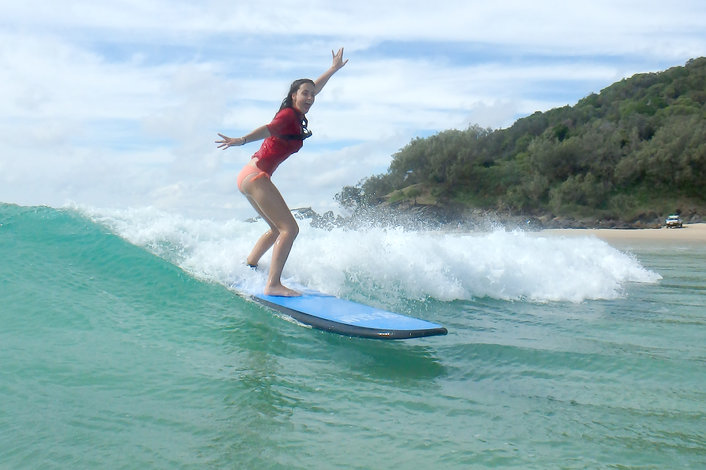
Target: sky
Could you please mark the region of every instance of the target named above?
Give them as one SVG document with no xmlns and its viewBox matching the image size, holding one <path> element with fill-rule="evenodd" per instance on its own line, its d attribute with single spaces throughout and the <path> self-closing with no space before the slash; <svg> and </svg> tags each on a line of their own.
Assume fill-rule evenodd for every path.
<svg viewBox="0 0 706 470">
<path fill-rule="evenodd" d="M 706 3 L 701 0 L 486 1 L 466 0 L 409 1 L 395 0 L 229 1 L 135 0 L 0 0 L 0 203 L 60 206 L 71 204 L 110 209 L 151 207 L 192 216 L 228 218 L 249 217 L 254 213 L 235 186 L 235 177 L 260 144 L 222 150 L 216 149 L 217 132 L 236 138 L 272 120 L 293 79 L 318 77 L 331 65 L 331 51 L 343 47 L 349 63 L 330 80 L 307 116 L 313 135 L 300 151 L 281 165 L 272 178 L 290 206 L 339 211 L 333 197 L 342 187 L 386 171 L 394 154 L 415 138 L 474 125 L 495 129 L 509 127 L 520 117 L 570 104 L 636 73 L 660 71 L 706 54 Z"/>
</svg>

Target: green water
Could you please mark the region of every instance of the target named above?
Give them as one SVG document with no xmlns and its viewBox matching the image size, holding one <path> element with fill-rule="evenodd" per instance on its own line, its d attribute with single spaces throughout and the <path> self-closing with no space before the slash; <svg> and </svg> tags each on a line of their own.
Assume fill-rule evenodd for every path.
<svg viewBox="0 0 706 470">
<path fill-rule="evenodd" d="M 218 282 L 200 280 L 162 258 L 128 242 L 74 211 L 0 205 L 0 468 L 134 468 L 371 469 L 396 467 L 419 468 L 706 468 L 706 316 L 704 310 L 706 247 L 698 244 L 626 247 L 645 268 L 663 276 L 658 282 L 626 282 L 622 296 L 596 300 L 529 302 L 484 296 L 454 301 L 397 296 L 383 306 L 443 324 L 449 336 L 390 342 L 350 338 L 304 328 L 242 298 Z M 360 298 L 384 298 L 364 286 L 351 291 Z"/>
</svg>

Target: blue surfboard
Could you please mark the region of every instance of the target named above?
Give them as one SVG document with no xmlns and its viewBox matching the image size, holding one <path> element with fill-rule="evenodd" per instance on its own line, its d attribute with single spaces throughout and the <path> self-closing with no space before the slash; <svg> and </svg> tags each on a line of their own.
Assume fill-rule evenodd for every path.
<svg viewBox="0 0 706 470">
<path fill-rule="evenodd" d="M 447 334 L 447 329 L 440 325 L 423 320 L 379 309 L 312 290 L 305 290 L 302 296 L 296 297 L 288 297 L 270 296 L 259 293 L 248 292 L 249 297 L 266 306 L 291 317 L 304 324 L 323 330 L 348 336 L 354 336 L 379 339 L 405 339 Z"/>
</svg>

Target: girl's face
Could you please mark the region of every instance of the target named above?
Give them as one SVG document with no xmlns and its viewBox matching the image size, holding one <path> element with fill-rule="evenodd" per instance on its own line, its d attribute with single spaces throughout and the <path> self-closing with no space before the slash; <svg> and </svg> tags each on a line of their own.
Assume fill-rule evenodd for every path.
<svg viewBox="0 0 706 470">
<path fill-rule="evenodd" d="M 292 95 L 294 108 L 303 114 L 307 113 L 313 104 L 315 100 L 315 89 L 313 85 L 309 83 L 303 83 L 299 88 L 296 93 Z"/>
</svg>

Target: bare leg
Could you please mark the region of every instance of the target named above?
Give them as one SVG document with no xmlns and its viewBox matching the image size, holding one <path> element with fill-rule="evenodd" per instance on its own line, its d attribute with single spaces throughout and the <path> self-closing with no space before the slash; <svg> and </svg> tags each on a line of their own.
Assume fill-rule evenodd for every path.
<svg viewBox="0 0 706 470">
<path fill-rule="evenodd" d="M 248 264 L 255 264 L 259 259 L 269 248 L 273 247 L 272 261 L 266 286 L 263 292 L 267 295 L 290 296 L 300 295 L 299 293 L 282 285 L 281 276 L 284 266 L 299 230 L 295 220 L 281 195 L 269 178 L 246 178 L 242 184 L 242 190 L 255 209 L 266 221 L 270 225 L 271 229 L 260 237 L 248 258 Z"/>
<path fill-rule="evenodd" d="M 273 246 L 280 232 L 276 228 L 272 228 L 264 233 L 257 242 L 248 256 L 246 261 L 249 266 L 257 266 L 261 257 Z"/>
</svg>

